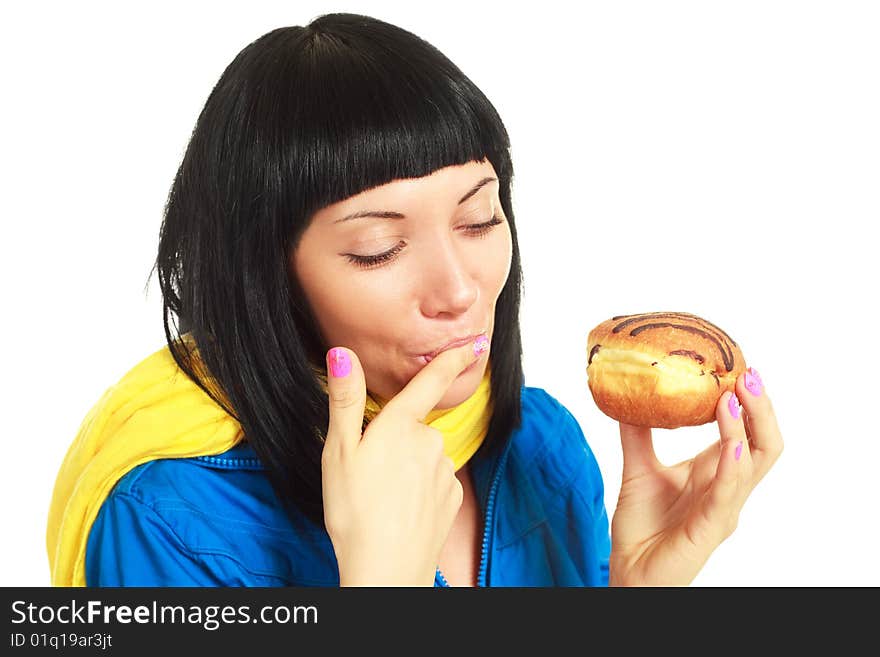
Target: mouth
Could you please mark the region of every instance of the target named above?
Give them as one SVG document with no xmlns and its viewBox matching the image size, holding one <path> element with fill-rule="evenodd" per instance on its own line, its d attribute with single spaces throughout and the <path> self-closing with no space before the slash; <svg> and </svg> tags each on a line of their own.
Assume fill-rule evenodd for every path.
<svg viewBox="0 0 880 657">
<path fill-rule="evenodd" d="M 479 358 L 478 358 L 462 371 L 459 375 L 460 376 L 470 371 L 479 365 L 484 356 L 482 353 Z M 419 363 L 421 367 L 425 365 L 430 361 L 428 356 L 423 355 L 415 358 Z"/>
<path fill-rule="evenodd" d="M 477 337 L 486 332 L 482 331 L 472 335 L 456 339 L 448 343 L 439 349 L 427 354 L 423 354 L 417 357 L 424 365 L 430 362 L 438 355 L 446 350 L 456 348 L 475 341 Z"/>
</svg>

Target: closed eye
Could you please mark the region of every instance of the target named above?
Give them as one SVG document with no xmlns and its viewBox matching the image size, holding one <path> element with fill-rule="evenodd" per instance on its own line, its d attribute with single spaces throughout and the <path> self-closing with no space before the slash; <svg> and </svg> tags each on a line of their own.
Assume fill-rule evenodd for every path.
<svg viewBox="0 0 880 657">
<path fill-rule="evenodd" d="M 365 269 L 372 268 L 385 263 L 389 261 L 397 255 L 405 246 L 405 242 L 401 241 L 391 249 L 383 253 L 369 256 L 361 256 L 353 254 L 345 254 L 349 261 Z M 468 225 L 464 227 L 467 232 L 477 237 L 484 237 L 496 226 L 504 222 L 497 215 L 492 217 L 489 221 L 482 223 Z"/>
</svg>

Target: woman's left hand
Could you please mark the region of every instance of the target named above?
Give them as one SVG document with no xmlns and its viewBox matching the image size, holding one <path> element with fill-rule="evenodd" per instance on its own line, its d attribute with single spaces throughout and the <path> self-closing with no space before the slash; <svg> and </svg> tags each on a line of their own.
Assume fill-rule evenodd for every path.
<svg viewBox="0 0 880 657">
<path fill-rule="evenodd" d="M 736 395 L 726 391 L 719 399 L 715 412 L 721 439 L 693 458 L 673 466 L 665 466 L 658 461 L 653 449 L 651 429 L 619 423 L 623 453 L 623 470 L 621 490 L 611 526 L 612 544 L 609 585 L 665 586 L 689 584 L 718 545 L 734 532 L 741 510 L 748 496 L 782 453 L 783 441 L 772 406 L 757 372 L 750 368 L 736 380 Z"/>
</svg>

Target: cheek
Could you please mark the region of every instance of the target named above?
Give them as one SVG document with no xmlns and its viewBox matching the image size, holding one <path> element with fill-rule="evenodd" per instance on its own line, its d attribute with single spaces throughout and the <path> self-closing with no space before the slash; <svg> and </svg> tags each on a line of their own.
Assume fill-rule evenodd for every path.
<svg viewBox="0 0 880 657">
<path fill-rule="evenodd" d="M 505 223 L 503 232 L 499 231 L 500 235 L 497 248 L 493 248 L 491 252 L 492 256 L 489 260 L 490 267 L 488 270 L 491 272 L 487 286 L 491 288 L 489 291 L 493 294 L 492 299 L 496 300 L 504 286 L 510 273 L 512 258 L 512 240 L 509 228 Z"/>
<path fill-rule="evenodd" d="M 374 271 L 369 276 L 352 269 L 340 268 L 326 268 L 322 276 L 310 280 L 308 296 L 325 339 L 331 344 L 348 344 L 354 336 L 369 337 L 387 322 L 389 317 L 400 316 L 395 307 L 400 301 L 399 292 L 395 290 L 395 280 L 389 275 Z"/>
</svg>

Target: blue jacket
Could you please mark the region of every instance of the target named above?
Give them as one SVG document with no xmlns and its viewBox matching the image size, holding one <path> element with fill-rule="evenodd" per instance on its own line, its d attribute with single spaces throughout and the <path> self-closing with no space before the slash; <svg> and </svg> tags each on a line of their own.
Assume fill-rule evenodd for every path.
<svg viewBox="0 0 880 657">
<path fill-rule="evenodd" d="M 86 557 L 86 580 L 88 586 L 339 586 L 335 554 L 327 533 L 304 516 L 290 517 L 282 507 L 269 482 L 264 469 L 250 446 L 244 443 L 218 456 L 155 460 L 134 468 L 119 481 L 103 504 L 89 534 Z M 596 461 L 574 416 L 542 388 L 522 387 L 522 425 L 494 456 L 475 456 L 469 461 L 484 527 L 478 586 L 607 586 L 610 541 L 602 478 Z M 434 585 L 447 585 L 439 569 Z"/>
</svg>

